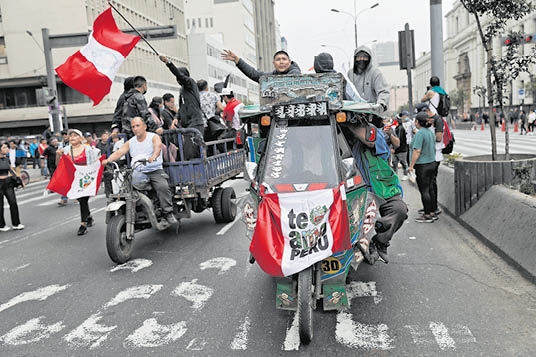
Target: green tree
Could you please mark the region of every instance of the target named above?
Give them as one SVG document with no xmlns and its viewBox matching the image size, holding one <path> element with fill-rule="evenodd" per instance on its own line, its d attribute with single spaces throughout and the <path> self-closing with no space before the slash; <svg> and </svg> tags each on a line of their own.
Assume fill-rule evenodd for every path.
<svg viewBox="0 0 536 357">
<path fill-rule="evenodd" d="M 492 55 L 492 41 L 494 37 L 504 35 L 506 27 L 510 21 L 516 21 L 522 19 L 532 11 L 531 0 L 460 0 L 465 9 L 475 18 L 478 30 L 487 58 L 487 73 L 486 77 L 488 106 L 490 115 L 490 129 L 492 145 L 492 158 L 496 161 L 497 153 L 497 148 L 495 127 L 496 115 L 493 110 L 495 101 L 500 108 L 501 112 L 504 112 L 503 107 L 504 94 L 508 81 L 515 79 L 523 72 L 528 72 L 530 64 L 536 63 L 536 52 L 533 48 L 531 53 L 527 55 L 520 54 L 519 49 L 520 42 L 518 40 L 522 34 L 516 33 L 509 33 L 512 40 L 507 46 L 506 54 L 500 59 Z M 505 149 L 506 159 L 509 160 L 509 141 L 508 122 L 505 121 L 506 128 L 505 137 Z"/>
<path fill-rule="evenodd" d="M 462 114 L 464 111 L 464 106 L 466 98 L 467 98 L 465 92 L 461 89 L 456 89 L 452 91 L 451 91 L 449 95 L 451 99 L 451 104 L 457 108 L 458 112 L 458 114 Z"/>
</svg>

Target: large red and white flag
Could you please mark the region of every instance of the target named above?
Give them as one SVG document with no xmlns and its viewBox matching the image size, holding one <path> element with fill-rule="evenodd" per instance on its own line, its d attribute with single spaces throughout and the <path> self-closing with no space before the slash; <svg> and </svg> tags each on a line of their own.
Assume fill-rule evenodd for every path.
<svg viewBox="0 0 536 357">
<path fill-rule="evenodd" d="M 65 63 L 56 68 L 56 72 L 65 84 L 90 97 L 96 106 L 110 91 L 111 85 L 119 67 L 140 39 L 140 37 L 123 33 L 118 28 L 113 17 L 111 7 L 97 17 L 93 25 L 93 30 L 89 37 L 88 44 L 67 59 Z"/>
<path fill-rule="evenodd" d="M 89 165 L 75 165 L 69 156 L 63 155 L 47 187 L 47 189 L 69 198 L 74 199 L 81 197 L 93 196 L 97 195 L 101 181 L 103 169 L 101 162 L 104 158 L 104 154 L 100 159 Z"/>
<path fill-rule="evenodd" d="M 348 212 L 344 185 L 338 188 L 314 191 L 264 195 L 259 206 L 255 230 L 250 247 L 250 251 L 263 271 L 272 276 L 287 276 L 297 273 L 322 260 L 338 252 L 351 248 Z"/>
</svg>

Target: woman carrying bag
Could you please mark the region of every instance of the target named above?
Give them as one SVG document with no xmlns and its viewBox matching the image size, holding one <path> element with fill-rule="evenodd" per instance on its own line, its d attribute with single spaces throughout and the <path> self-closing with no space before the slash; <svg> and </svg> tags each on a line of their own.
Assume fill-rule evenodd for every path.
<svg viewBox="0 0 536 357">
<path fill-rule="evenodd" d="M 75 165 L 86 165 L 91 164 L 98 160 L 99 160 L 100 150 L 84 144 L 84 140 L 85 140 L 81 131 L 77 129 L 70 129 L 68 132 L 70 144 L 66 146 L 61 154 L 69 155 L 73 161 Z M 87 233 L 87 227 L 91 227 L 93 225 L 94 221 L 91 215 L 88 203 L 89 199 L 89 196 L 84 197 L 80 197 L 77 199 L 80 206 L 81 220 L 81 224 L 76 235 L 83 235 Z"/>
<path fill-rule="evenodd" d="M 8 156 L 10 149 L 7 142 L 2 142 L 0 145 L 0 231 L 9 231 L 11 228 L 7 226 L 4 217 L 4 195 L 9 203 L 13 229 L 18 230 L 24 229 L 24 225 L 20 223 L 19 213 L 14 188 L 20 186 L 24 187 L 23 183 L 19 176 L 17 176 L 11 167 Z"/>
</svg>

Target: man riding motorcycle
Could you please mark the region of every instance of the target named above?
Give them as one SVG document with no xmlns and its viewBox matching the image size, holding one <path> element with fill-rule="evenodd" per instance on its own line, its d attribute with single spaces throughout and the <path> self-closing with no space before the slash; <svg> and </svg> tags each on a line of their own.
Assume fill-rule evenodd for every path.
<svg viewBox="0 0 536 357">
<path fill-rule="evenodd" d="M 104 160 L 102 164 L 104 165 L 117 160 L 129 152 L 132 158 L 131 165 L 135 170 L 142 174 L 146 175 L 150 182 L 152 187 L 156 192 L 163 213 L 165 218 L 169 224 L 173 224 L 177 222 L 173 214 L 173 208 L 167 176 L 163 170 L 161 149 L 162 141 L 158 135 L 147 131 L 147 126 L 142 118 L 136 117 L 131 120 L 131 127 L 135 136 L 130 139 L 117 151 L 112 154 L 108 159 Z M 147 161 L 148 165 L 136 167 L 135 163 L 142 159 Z"/>
</svg>

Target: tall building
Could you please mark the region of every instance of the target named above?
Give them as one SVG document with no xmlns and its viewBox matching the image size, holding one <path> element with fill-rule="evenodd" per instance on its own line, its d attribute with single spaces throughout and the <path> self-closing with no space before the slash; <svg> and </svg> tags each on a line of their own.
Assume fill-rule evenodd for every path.
<svg viewBox="0 0 536 357">
<path fill-rule="evenodd" d="M 255 17 L 256 39 L 257 61 L 258 68 L 263 71 L 269 72 L 273 70 L 273 54 L 282 47 L 280 43 L 279 26 L 275 20 L 274 9 L 274 0 L 255 0 Z"/>
<path fill-rule="evenodd" d="M 229 87 L 233 90 L 235 97 L 244 103 L 248 103 L 253 102 L 251 98 L 248 98 L 248 90 L 253 84 L 248 80 L 232 62 L 221 60 L 221 54 L 224 47 L 220 36 L 201 33 L 190 33 L 188 36 L 188 48 L 190 64 L 190 75 L 197 80 L 202 79 L 207 80 L 210 89 L 214 89 L 214 84 L 220 82 L 224 81 L 226 76 L 230 74 Z"/>
<path fill-rule="evenodd" d="M 480 40 L 475 19 L 465 9 L 460 1 L 456 1 L 450 11 L 446 15 L 447 31 L 447 38 L 443 44 L 444 49 L 445 81 L 442 85 L 451 95 L 455 91 L 464 95 L 458 96 L 463 98 L 459 106 L 452 104 L 459 112 L 469 112 L 487 106 L 485 98 L 478 96 L 479 92 L 475 91 L 475 87 L 487 87 L 486 82 L 487 57 Z M 530 95 L 520 96 L 520 89 L 536 88 L 536 77 L 532 75 L 535 69 L 534 65 L 529 73 L 523 73 L 506 88 L 507 92 L 505 98 L 506 106 L 532 105 L 536 104 L 536 91 L 531 91 Z M 502 37 L 511 31 L 520 32 L 524 34 L 536 34 L 536 10 L 524 18 L 509 22 L 505 31 L 493 39 L 492 48 L 494 56 L 501 57 L 506 53 L 506 48 L 502 46 Z M 421 98 L 429 83 L 431 72 L 431 65 L 430 52 L 423 54 L 416 62 L 415 97 Z M 520 50 L 528 54 L 536 45 L 532 43 L 522 44 Z M 484 17 L 482 25 L 486 26 L 488 20 Z"/>
<path fill-rule="evenodd" d="M 42 50 L 42 41 L 41 28 L 48 28 L 51 35 L 87 32 L 91 29 L 95 18 L 109 7 L 106 0 L 0 0 L 0 127 L 2 135 L 21 135 L 41 133 L 49 123 L 48 108 L 37 105 L 36 90 L 46 85 L 45 59 Z M 76 127 L 84 130 L 101 131 L 109 127 L 117 99 L 123 90 L 123 81 L 127 76 L 142 75 L 148 80 L 149 91 L 146 96 L 149 102 L 151 97 L 168 92 L 178 95 L 179 87 L 174 77 L 144 42 L 140 41 L 119 69 L 110 92 L 95 108 L 87 97 L 65 85 L 56 77 L 60 105 L 65 108 L 70 127 Z M 111 1 L 135 27 L 145 27 L 171 25 L 177 26 L 178 38 L 151 42 L 159 53 L 166 55 L 178 66 L 188 65 L 188 59 L 185 29 L 183 0 L 134 0 L 132 1 Z M 58 66 L 79 49 L 79 47 L 52 49 L 54 67 Z M 128 25 L 115 12 L 113 15 L 120 29 L 129 29 Z"/>
<path fill-rule="evenodd" d="M 249 64 L 257 68 L 257 59 L 255 35 L 255 12 L 254 5 L 252 0 L 185 0 L 186 20 L 186 27 L 188 34 L 195 34 L 199 33 L 208 34 L 215 34 L 219 35 L 225 49 L 232 50 Z M 259 94 L 258 85 L 248 80 L 248 97 L 251 102 L 258 102 L 258 98 Z"/>
</svg>

